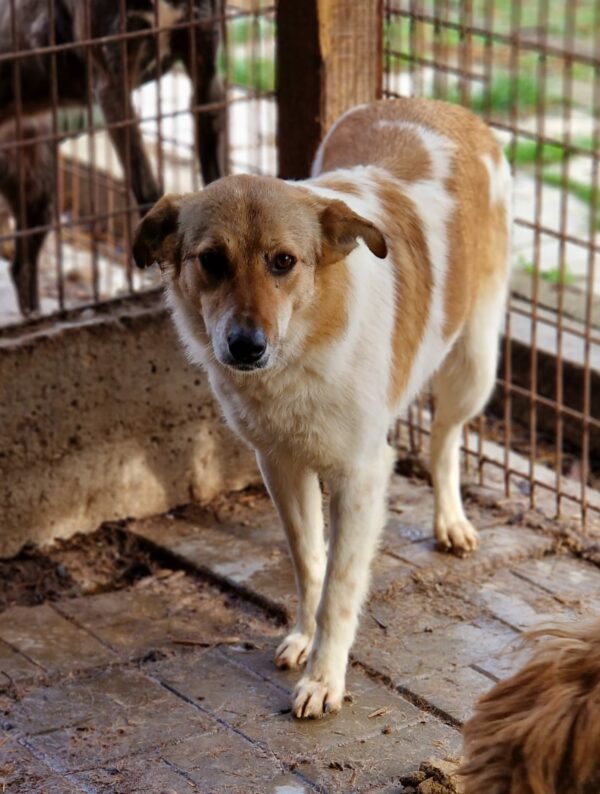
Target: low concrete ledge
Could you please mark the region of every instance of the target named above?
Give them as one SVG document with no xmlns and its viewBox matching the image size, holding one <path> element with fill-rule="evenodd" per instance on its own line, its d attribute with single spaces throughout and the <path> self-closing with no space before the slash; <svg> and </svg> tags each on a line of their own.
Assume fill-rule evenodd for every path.
<svg viewBox="0 0 600 794">
<path fill-rule="evenodd" d="M 259 480 L 254 457 L 228 430 L 212 397 L 205 374 L 187 364 L 160 295 L 153 293 L 134 300 L 118 301 L 99 311 L 78 312 L 53 325 L 43 321 L 4 331 L 0 337 L 0 557 L 15 553 L 25 542 L 38 542 L 96 528 L 102 521 L 130 516 L 143 518 L 191 500 L 210 499 L 220 491 L 240 489 Z"/>
</svg>

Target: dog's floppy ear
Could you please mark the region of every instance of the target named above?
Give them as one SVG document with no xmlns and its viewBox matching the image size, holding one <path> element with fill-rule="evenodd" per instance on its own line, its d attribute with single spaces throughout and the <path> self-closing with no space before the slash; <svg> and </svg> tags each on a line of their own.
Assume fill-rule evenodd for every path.
<svg viewBox="0 0 600 794">
<path fill-rule="evenodd" d="M 345 257 L 358 245 L 357 238 L 362 238 L 367 246 L 374 255 L 382 259 L 387 256 L 387 245 L 383 235 L 375 225 L 353 211 L 342 201 L 333 200 L 326 203 L 320 213 L 320 220 L 322 232 L 322 252 L 321 261 L 326 264 L 332 263 Z"/>
<path fill-rule="evenodd" d="M 172 194 L 165 194 L 152 208 L 139 223 L 134 236 L 133 247 L 133 257 L 138 268 L 146 268 L 156 262 L 163 263 L 177 264 L 179 256 L 179 245 L 178 222 L 183 196 Z"/>
</svg>

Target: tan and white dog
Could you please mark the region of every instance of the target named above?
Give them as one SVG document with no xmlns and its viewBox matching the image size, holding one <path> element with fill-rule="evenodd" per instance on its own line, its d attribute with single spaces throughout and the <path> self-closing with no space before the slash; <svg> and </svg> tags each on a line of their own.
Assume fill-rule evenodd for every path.
<svg viewBox="0 0 600 794">
<path fill-rule="evenodd" d="M 299 183 L 246 175 L 225 177 L 195 194 L 163 197 L 143 220 L 136 233 L 134 256 L 139 267 L 160 262 L 173 319 L 192 360 L 204 366 L 229 424 L 255 449 L 259 465 L 286 532 L 297 579 L 299 607 L 296 625 L 276 651 L 275 664 L 289 668 L 307 667 L 294 693 L 293 713 L 298 717 L 319 717 L 342 706 L 347 662 L 368 585 L 369 569 L 386 516 L 386 492 L 394 455 L 385 439 L 394 420 L 432 377 L 437 405 L 431 441 L 432 475 L 435 494 L 435 535 L 440 546 L 464 553 L 475 549 L 478 535 L 463 511 L 459 486 L 459 441 L 463 423 L 483 408 L 494 382 L 500 324 L 503 318 L 508 272 L 510 170 L 489 129 L 469 111 L 440 102 L 401 98 L 354 108 L 339 119 L 319 147 L 311 179 Z M 331 492 L 329 550 L 326 555 L 319 476 L 327 483 Z"/>
</svg>

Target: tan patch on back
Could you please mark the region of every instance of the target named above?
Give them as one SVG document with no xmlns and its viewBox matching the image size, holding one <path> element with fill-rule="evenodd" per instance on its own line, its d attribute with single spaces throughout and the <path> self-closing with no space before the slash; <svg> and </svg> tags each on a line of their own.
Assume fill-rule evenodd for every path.
<svg viewBox="0 0 600 794">
<path fill-rule="evenodd" d="M 393 362 L 388 399 L 389 404 L 392 408 L 398 404 L 407 386 L 413 362 L 426 329 L 428 321 L 433 282 L 431 265 L 425 237 L 420 220 L 412 202 L 389 180 L 380 177 L 377 181 L 377 196 L 384 213 L 384 227 L 386 231 L 390 257 L 392 262 L 395 285 L 395 311 L 392 344 Z"/>
<path fill-rule="evenodd" d="M 506 279 L 506 268 L 508 258 L 507 209 L 504 201 L 491 203 L 488 171 L 478 157 L 464 157 L 459 172 L 448 181 L 447 188 L 455 199 L 456 207 L 448 225 L 448 237 L 449 251 L 444 300 L 445 321 L 443 331 L 446 340 L 459 331 L 467 317 L 479 293 L 483 290 L 495 289 L 501 290 Z M 501 152 L 498 146 L 492 146 L 488 152 L 500 163 Z"/>
<path fill-rule="evenodd" d="M 339 176 L 334 173 L 327 173 L 329 174 L 324 174 L 315 180 L 315 184 L 325 188 L 358 197 L 361 195 L 361 189 L 356 183 L 349 179 Z"/>
<path fill-rule="evenodd" d="M 387 170 L 395 177 L 407 181 L 414 181 L 429 178 L 431 174 L 431 159 L 417 131 L 408 126 L 402 126 L 402 121 L 376 118 L 369 112 L 372 106 L 351 114 L 341 122 L 325 145 L 321 170 L 323 174 L 342 168 L 349 168 L 359 165 L 376 165 Z"/>
<path fill-rule="evenodd" d="M 348 310 L 350 287 L 350 278 L 345 259 L 331 264 L 317 266 L 315 273 L 315 293 L 311 308 L 311 329 L 305 342 L 306 348 L 317 347 L 328 344 L 340 338 L 348 325 Z"/>
<path fill-rule="evenodd" d="M 420 99 L 403 98 L 376 102 L 350 113 L 335 127 L 325 143 L 322 155 L 322 171 L 338 168 L 350 168 L 357 165 L 374 165 L 386 170 L 396 178 L 407 181 L 423 180 L 433 176 L 430 156 L 417 128 L 428 129 L 449 139 L 456 147 L 449 178 L 444 186 L 454 201 L 455 208 L 447 224 L 448 254 L 444 300 L 444 335 L 447 340 L 459 331 L 467 317 L 479 291 L 489 284 L 502 286 L 506 276 L 507 245 L 506 210 L 503 204 L 491 205 L 489 199 L 489 177 L 481 159 L 482 155 L 488 155 L 498 168 L 503 153 L 488 127 L 470 111 L 444 102 Z M 389 199 L 392 207 L 393 187 Z"/>
</svg>

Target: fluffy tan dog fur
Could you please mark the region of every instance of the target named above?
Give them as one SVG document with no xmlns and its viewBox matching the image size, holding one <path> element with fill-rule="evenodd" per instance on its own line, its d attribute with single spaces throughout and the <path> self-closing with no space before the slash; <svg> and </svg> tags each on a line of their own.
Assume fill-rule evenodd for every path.
<svg viewBox="0 0 600 794">
<path fill-rule="evenodd" d="M 478 702 L 473 718 L 465 725 L 464 732 L 466 762 L 461 771 L 464 776 L 466 794 L 600 794 L 600 620 L 590 624 L 531 632 L 526 639 L 534 648 L 531 659 L 519 672 L 498 684 Z"/>
</svg>

